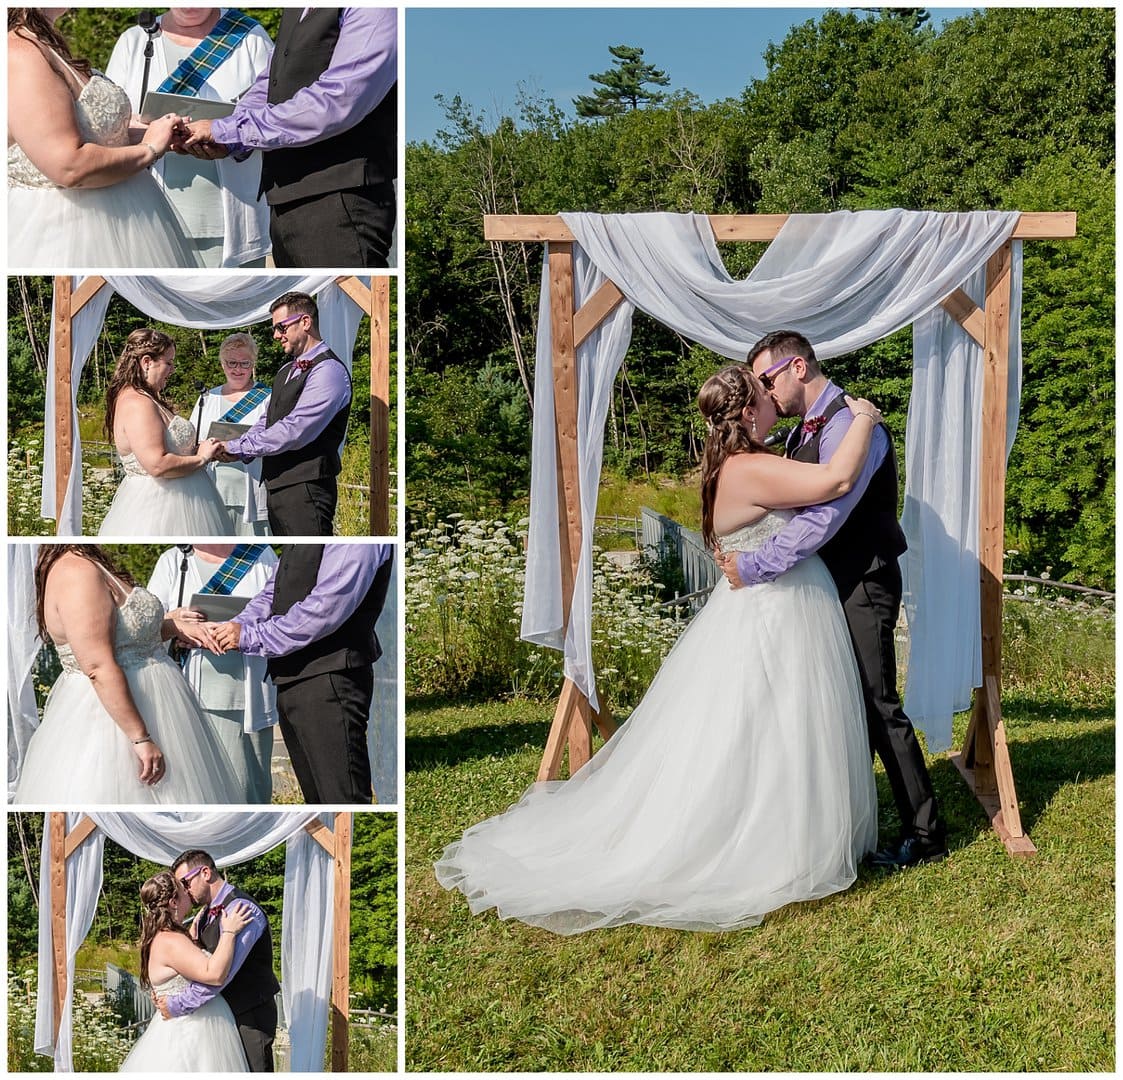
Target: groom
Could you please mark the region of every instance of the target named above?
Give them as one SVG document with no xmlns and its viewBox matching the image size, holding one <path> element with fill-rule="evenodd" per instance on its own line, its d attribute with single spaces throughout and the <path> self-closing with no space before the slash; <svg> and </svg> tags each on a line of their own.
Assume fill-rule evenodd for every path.
<svg viewBox="0 0 1123 1080">
<path fill-rule="evenodd" d="M 337 477 L 341 470 L 340 448 L 346 434 L 352 394 L 351 379 L 344 364 L 321 339 L 316 301 L 307 294 L 289 291 L 271 304 L 273 334 L 290 360 L 276 374 L 266 414 L 244 435 L 220 444 L 219 460 L 250 460 L 261 457 L 269 523 L 274 536 L 331 536 L 337 499 Z"/>
<path fill-rule="evenodd" d="M 718 554 L 718 563 L 734 588 L 772 580 L 808 556 L 818 553 L 836 582 L 851 635 L 863 691 L 871 749 L 882 758 L 902 824 L 901 839 L 872 858 L 874 866 L 898 869 L 946 858 L 946 833 L 919 743 L 897 695 L 894 631 L 901 602 L 902 585 L 898 559 L 907 546 L 897 518 L 897 472 L 895 452 L 886 427 L 877 426 L 866 463 L 851 492 L 829 503 L 806 508 L 756 551 Z M 794 330 L 768 333 L 749 351 L 747 361 L 775 403 L 778 415 L 804 418 L 788 437 L 786 456 L 806 462 L 829 462 L 852 419 L 841 389 L 824 376 L 808 339 Z"/>
<path fill-rule="evenodd" d="M 219 943 L 222 910 L 233 900 L 246 900 L 252 909 L 251 920 L 237 936 L 233 958 L 226 981 L 220 988 L 192 982 L 185 990 L 167 998 L 157 998 L 156 1003 L 164 1017 L 169 1019 L 192 1012 L 221 992 L 234 1016 L 251 1071 L 274 1072 L 272 1048 L 277 1026 L 276 993 L 281 989 L 273 971 L 272 941 L 267 918 L 253 899 L 220 876 L 213 859 L 207 852 L 196 849 L 182 853 L 172 865 L 172 872 L 199 910 L 191 934 L 213 954 Z"/>
<path fill-rule="evenodd" d="M 268 671 L 277 690 L 276 703 L 283 737 L 306 804 L 371 803 L 372 787 L 367 731 L 374 687 L 373 665 L 383 652 L 374 629 L 387 595 L 393 564 L 393 544 L 293 544 L 283 548 L 273 575 L 264 588 L 231 622 L 212 625 L 219 647 L 267 657 Z"/>
</svg>

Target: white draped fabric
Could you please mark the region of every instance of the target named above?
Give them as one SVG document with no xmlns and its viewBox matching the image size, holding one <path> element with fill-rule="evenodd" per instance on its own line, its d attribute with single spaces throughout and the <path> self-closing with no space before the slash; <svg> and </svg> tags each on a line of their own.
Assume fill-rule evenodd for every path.
<svg viewBox="0 0 1123 1080">
<path fill-rule="evenodd" d="M 916 321 L 969 279 L 1010 236 L 1020 214 L 995 211 L 955 214 L 894 210 L 791 216 L 747 279 L 735 282 L 723 267 L 708 219 L 700 215 L 647 214 L 627 215 L 562 214 L 574 237 L 574 302 L 578 309 L 607 278 L 620 287 L 624 300 L 577 351 L 579 481 L 582 495 L 582 542 L 570 623 L 563 637 L 556 453 L 553 423 L 548 273 L 544 265 L 537 347 L 531 493 L 531 515 L 522 637 L 565 651 L 565 674 L 598 706 L 591 657 L 591 599 L 592 533 L 603 448 L 604 422 L 615 378 L 628 346 L 633 309 L 639 308 L 677 332 L 733 360 L 743 359 L 750 345 L 770 330 L 793 326 L 808 336 L 823 360 L 853 351 Z M 912 582 L 913 599 L 929 594 L 928 581 L 937 580 L 939 590 L 977 590 L 977 573 L 941 561 L 933 579 L 931 558 Z M 918 412 L 919 430 L 910 411 L 910 443 L 924 459 L 947 445 L 932 418 L 942 412 L 942 400 Z M 950 733 L 950 714 L 939 701 L 925 701 L 913 694 L 914 719 L 939 744 L 944 725 Z M 971 464 L 953 478 L 956 488 L 939 501 L 943 508 L 977 501 L 977 444 Z M 942 642 L 965 631 L 958 623 L 942 622 L 925 633 L 925 640 Z M 981 384 L 972 383 L 964 415 L 979 417 Z M 1011 335 L 1011 389 L 1020 384 L 1020 354 Z M 916 356 L 917 369 L 943 366 L 940 355 Z M 909 494 L 928 507 L 933 495 L 913 489 L 909 462 Z M 973 344 L 960 343 L 978 368 L 981 350 Z M 958 685 L 971 674 L 944 672 L 939 676 Z M 978 621 L 964 654 L 978 652 Z M 956 526 L 957 545 L 969 549 L 977 540 L 964 537 Z M 909 663 L 930 664 L 914 647 Z M 957 443 L 950 452 L 966 455 L 972 448 Z M 938 338 L 930 334 L 920 344 L 935 347 Z M 932 513 L 945 529 L 955 523 L 944 522 L 935 506 Z"/>
<path fill-rule="evenodd" d="M 293 1071 L 319 1071 L 324 1054 L 331 981 L 332 859 L 320 845 L 311 840 L 303 827 L 318 816 L 307 812 L 238 812 L 89 813 L 97 828 L 66 861 L 66 929 L 68 986 L 73 988 L 75 957 L 92 924 L 103 874 L 103 852 L 105 835 L 142 858 L 169 865 L 180 852 L 194 847 L 207 850 L 221 868 L 247 861 L 287 841 L 283 911 L 283 999 L 290 1025 Z M 35 1052 L 54 1057 L 55 1071 L 73 1071 L 72 994 L 65 1002 L 57 1043 L 53 1042 L 55 981 L 51 942 L 51 875 L 49 830 L 44 830 L 40 875 L 38 982 Z M 68 832 L 76 826 L 84 814 L 67 813 Z"/>
<path fill-rule="evenodd" d="M 39 719 L 32 677 L 32 669 L 39 650 L 36 621 L 36 610 L 33 574 L 38 545 L 33 543 L 13 543 L 8 546 L 7 570 L 8 576 L 8 653 L 7 658 L 8 716 L 7 779 L 9 799 L 14 795 L 28 744 L 38 725 Z"/>
<path fill-rule="evenodd" d="M 320 314 L 320 329 L 324 339 L 350 370 L 355 338 L 364 311 L 327 275 L 306 276 L 239 273 L 177 276 L 165 278 L 107 275 L 105 284 L 72 320 L 71 413 L 74 461 L 62 510 L 56 517 L 54 411 L 55 347 L 53 311 L 49 345 L 41 516 L 59 521 L 59 536 L 81 535 L 82 488 L 81 451 L 76 404 L 80 377 L 102 327 L 110 299 L 116 291 L 152 320 L 201 329 L 240 328 L 269 318 L 269 303 L 287 291 L 300 291 L 316 296 Z M 75 290 L 85 278 L 74 278 Z"/>
</svg>

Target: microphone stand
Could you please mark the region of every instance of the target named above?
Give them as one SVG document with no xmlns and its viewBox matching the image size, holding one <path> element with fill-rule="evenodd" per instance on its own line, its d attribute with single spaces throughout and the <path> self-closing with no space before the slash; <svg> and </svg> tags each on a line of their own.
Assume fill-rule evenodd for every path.
<svg viewBox="0 0 1123 1080">
<path fill-rule="evenodd" d="M 196 449 L 201 441 L 201 423 L 203 406 L 206 392 L 206 383 L 200 380 L 196 380 L 193 387 L 199 392 L 199 396 L 197 404 L 196 413 L 197 418 L 195 423 L 196 437 Z"/>
<path fill-rule="evenodd" d="M 150 65 L 154 54 L 154 37 L 161 31 L 152 9 L 144 9 L 137 16 L 137 23 L 144 31 L 147 36 L 147 40 L 144 51 L 144 65 L 140 96 L 138 103 L 138 113 L 143 109 L 149 78 Z"/>
</svg>

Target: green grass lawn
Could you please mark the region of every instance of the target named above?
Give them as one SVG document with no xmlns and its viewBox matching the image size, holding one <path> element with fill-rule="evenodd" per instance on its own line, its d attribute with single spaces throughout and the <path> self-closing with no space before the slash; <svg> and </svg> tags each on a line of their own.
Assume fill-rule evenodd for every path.
<svg viewBox="0 0 1123 1080">
<path fill-rule="evenodd" d="M 431 863 L 468 826 L 509 806 L 534 778 L 553 705 L 521 701 L 470 706 L 413 701 L 407 715 L 407 1068 L 414 1070 L 531 1071 L 837 1071 L 1114 1071 L 1114 703 L 1109 691 L 1086 692 L 1080 702 L 1044 690 L 1005 696 L 1005 715 L 1024 825 L 1039 850 L 1035 858 L 1008 858 L 953 766 L 942 756 L 928 762 L 951 831 L 948 861 L 889 877 L 865 869 L 848 893 L 784 909 L 753 930 L 703 935 L 633 925 L 566 938 L 487 914 L 472 917 L 460 893 L 447 893 L 435 882 Z M 883 836 L 896 832 L 888 787 L 877 766 Z"/>
</svg>

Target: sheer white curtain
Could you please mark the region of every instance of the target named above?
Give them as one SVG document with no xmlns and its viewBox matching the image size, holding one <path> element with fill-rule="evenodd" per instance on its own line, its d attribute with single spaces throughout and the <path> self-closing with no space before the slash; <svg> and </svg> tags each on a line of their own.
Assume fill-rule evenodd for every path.
<svg viewBox="0 0 1123 1080">
<path fill-rule="evenodd" d="M 55 1071 L 73 1071 L 72 996 L 75 956 L 91 927 L 102 882 L 105 835 L 136 855 L 168 866 L 184 849 L 201 848 L 209 852 L 220 867 L 231 867 L 287 842 L 282 940 L 283 995 L 292 1039 L 293 1071 L 318 1071 L 324 1054 L 331 981 L 332 859 L 322 847 L 305 834 L 304 827 L 318 816 L 307 812 L 212 812 L 93 813 L 88 815 L 97 827 L 67 860 L 66 938 L 69 994 L 64 1006 L 57 1044 L 53 1040 L 55 980 L 51 943 L 51 875 L 49 829 L 44 830 L 40 880 L 38 989 L 35 1040 L 35 1051 L 54 1058 Z M 72 830 L 86 814 L 67 813 L 67 829 Z"/>
<path fill-rule="evenodd" d="M 795 326 L 808 336 L 823 360 L 849 352 L 914 322 L 965 281 L 1008 239 L 1019 217 L 1017 211 L 949 214 L 893 210 L 791 216 L 747 280 L 734 281 L 722 264 L 708 219 L 699 215 L 561 215 L 575 236 L 575 302 L 579 307 L 606 277 L 615 282 L 627 298 L 577 352 L 579 399 L 579 471 L 582 494 L 583 540 L 569 630 L 562 641 L 561 579 L 552 400 L 548 280 L 544 271 L 536 364 L 535 411 L 539 420 L 533 432 L 530 536 L 522 632 L 525 639 L 565 649 L 565 671 L 597 706 L 591 655 L 591 537 L 603 447 L 604 419 L 615 376 L 628 345 L 632 309 L 637 307 L 687 337 L 730 359 L 742 360 L 751 344 L 771 329 Z M 964 478 L 963 498 L 977 498 L 977 463 Z M 930 430 L 919 436 L 925 453 L 930 452 Z"/>
<path fill-rule="evenodd" d="M 82 505 L 80 439 L 78 432 L 76 398 L 82 372 L 101 330 L 109 302 L 116 291 L 152 320 L 201 329 L 220 329 L 246 326 L 269 318 L 269 304 L 285 292 L 298 291 L 316 296 L 320 312 L 320 329 L 326 342 L 350 370 L 357 328 L 364 312 L 336 283 L 333 276 L 283 276 L 241 273 L 225 275 L 190 275 L 165 278 L 106 276 L 106 283 L 72 321 L 71 414 L 74 449 L 74 463 L 59 521 L 59 535 L 80 535 Z M 49 343 L 41 516 L 56 519 L 54 437 L 54 405 L 55 351 L 53 310 L 52 329 Z M 75 289 L 86 279 L 74 278 Z"/>
<path fill-rule="evenodd" d="M 8 721 L 7 775 L 9 799 L 14 795 L 28 744 L 38 725 L 39 719 L 32 677 L 32 668 L 39 650 L 33 573 L 38 545 L 33 543 L 9 543 L 7 556 L 8 595 L 8 653 L 7 657 Z"/>
</svg>

